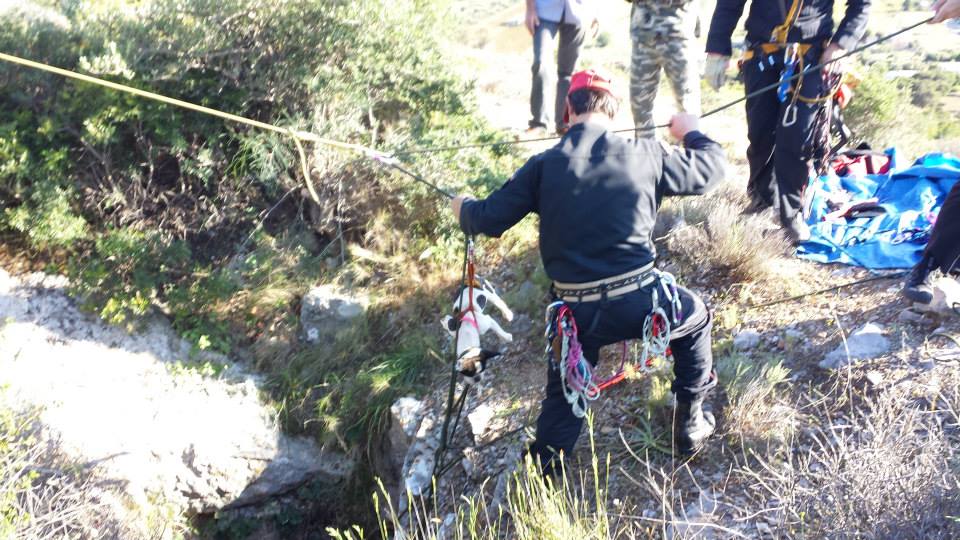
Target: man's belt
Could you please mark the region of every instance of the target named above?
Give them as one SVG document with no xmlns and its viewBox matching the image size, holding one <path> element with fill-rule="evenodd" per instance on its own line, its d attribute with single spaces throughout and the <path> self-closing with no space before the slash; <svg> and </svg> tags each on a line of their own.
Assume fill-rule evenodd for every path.
<svg viewBox="0 0 960 540">
<path fill-rule="evenodd" d="M 651 262 L 643 267 L 623 274 L 595 281 L 583 283 L 573 283 L 553 282 L 554 294 L 565 302 L 590 302 L 615 298 L 640 289 L 651 283 L 657 278 L 652 271 L 655 263 Z"/>
<path fill-rule="evenodd" d="M 780 51 L 790 44 L 768 43 L 763 43 L 749 48 L 744 51 L 742 58 L 743 61 L 749 61 L 761 52 L 766 55 L 772 54 Z M 805 56 L 808 51 L 815 46 L 815 44 L 803 43 L 798 44 L 799 55 Z"/>
</svg>

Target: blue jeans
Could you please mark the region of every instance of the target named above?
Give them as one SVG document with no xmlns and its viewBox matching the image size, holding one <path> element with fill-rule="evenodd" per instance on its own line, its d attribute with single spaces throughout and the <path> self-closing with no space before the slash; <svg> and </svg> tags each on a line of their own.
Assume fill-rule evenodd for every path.
<svg viewBox="0 0 960 540">
<path fill-rule="evenodd" d="M 711 375 L 713 368 L 711 336 L 712 320 L 709 312 L 700 298 L 686 288 L 678 287 L 684 316 L 679 325 L 671 325 L 671 347 L 674 358 L 673 370 L 675 378 L 671 387 L 678 401 L 689 402 L 702 397 L 716 385 L 716 378 Z M 652 309 L 651 288 L 657 284 L 652 284 L 637 291 L 612 299 L 570 305 L 579 328 L 584 357 L 593 365 L 597 365 L 600 347 L 626 340 L 639 339 L 642 335 L 643 322 Z M 546 391 L 536 429 L 536 439 L 529 451 L 547 466 L 560 451 L 569 456 L 582 429 L 583 419 L 575 416 L 564 396 L 559 371 L 548 365 Z M 670 313 L 669 304 L 661 293 L 660 302 L 666 313 Z"/>
<path fill-rule="evenodd" d="M 533 38 L 534 61 L 532 67 L 533 78 L 530 102 L 532 118 L 529 123 L 530 127 L 547 127 L 552 121 L 558 129 L 564 126 L 562 120 L 565 107 L 565 99 L 585 35 L 583 27 L 577 25 L 541 20 L 535 31 Z M 554 66 L 554 41 L 559 34 L 559 45 Z M 548 96 L 554 84 L 554 68 L 556 72 L 556 96 Z M 555 105 L 552 112 L 549 105 L 552 101 Z"/>
</svg>

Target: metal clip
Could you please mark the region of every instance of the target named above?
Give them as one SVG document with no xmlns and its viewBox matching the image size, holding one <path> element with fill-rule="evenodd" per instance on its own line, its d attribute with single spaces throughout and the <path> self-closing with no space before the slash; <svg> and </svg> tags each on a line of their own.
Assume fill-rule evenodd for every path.
<svg viewBox="0 0 960 540">
<path fill-rule="evenodd" d="M 795 124 L 797 120 L 797 106 L 795 103 L 791 103 L 786 107 L 782 121 L 782 127 L 789 127 Z"/>
</svg>

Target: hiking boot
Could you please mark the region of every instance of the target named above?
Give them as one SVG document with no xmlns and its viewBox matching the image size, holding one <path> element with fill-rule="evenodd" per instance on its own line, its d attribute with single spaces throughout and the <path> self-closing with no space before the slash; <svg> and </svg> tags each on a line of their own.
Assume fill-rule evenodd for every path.
<svg viewBox="0 0 960 540">
<path fill-rule="evenodd" d="M 925 304 L 930 304 L 933 299 L 933 290 L 931 274 L 936 265 L 930 256 L 924 255 L 920 262 L 911 270 L 904 283 L 904 287 L 902 291 L 903 296 L 916 303 Z"/>
<path fill-rule="evenodd" d="M 810 228 L 806 223 L 801 213 L 797 213 L 789 223 L 784 226 L 784 232 L 793 245 L 797 245 L 810 240 L 811 236 Z"/>
<path fill-rule="evenodd" d="M 677 451 L 683 455 L 691 455 L 702 449 L 706 441 L 715 431 L 715 419 L 711 412 L 704 412 L 702 409 L 703 397 L 687 401 L 677 401 L 674 419 L 674 435 Z"/>
<path fill-rule="evenodd" d="M 756 197 L 751 197 L 749 203 L 742 213 L 744 215 L 754 215 L 759 214 L 773 207 L 773 204 Z"/>
</svg>

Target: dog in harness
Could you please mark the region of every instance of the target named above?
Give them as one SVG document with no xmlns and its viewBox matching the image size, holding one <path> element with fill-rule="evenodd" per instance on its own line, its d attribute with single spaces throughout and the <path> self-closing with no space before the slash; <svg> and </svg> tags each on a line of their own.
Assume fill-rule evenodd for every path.
<svg viewBox="0 0 960 540">
<path fill-rule="evenodd" d="M 494 305 L 508 322 L 515 316 L 490 283 L 481 278 L 477 278 L 476 282 L 462 288 L 453 304 L 453 314 L 445 316 L 441 321 L 442 325 L 451 335 L 456 337 L 457 349 L 457 369 L 468 383 L 475 384 L 484 379 L 488 363 L 502 354 L 498 352 L 482 348 L 480 337 L 492 330 L 504 342 L 512 342 L 512 334 L 505 331 L 495 319 L 484 312 L 488 305 Z"/>
</svg>

